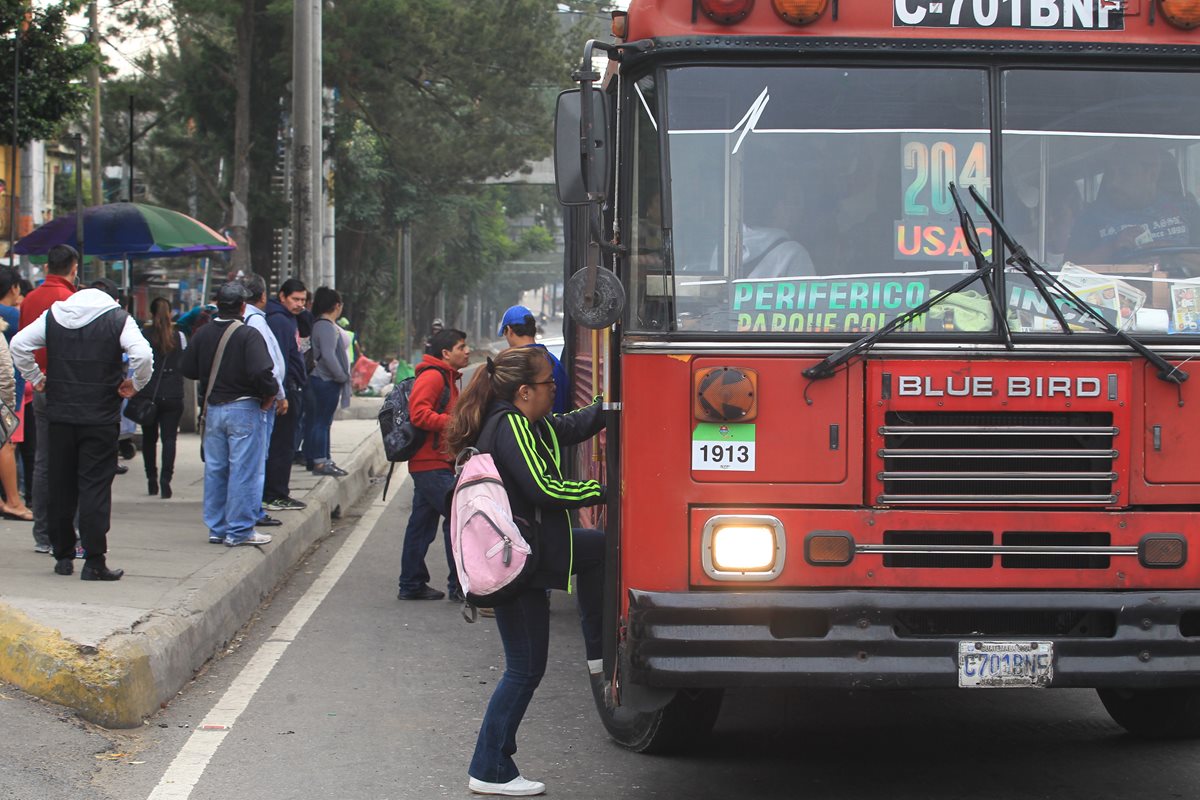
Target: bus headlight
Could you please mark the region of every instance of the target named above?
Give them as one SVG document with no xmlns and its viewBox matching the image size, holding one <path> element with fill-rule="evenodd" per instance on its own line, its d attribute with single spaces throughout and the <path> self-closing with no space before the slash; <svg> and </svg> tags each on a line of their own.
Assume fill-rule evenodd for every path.
<svg viewBox="0 0 1200 800">
<path fill-rule="evenodd" d="M 767 581 L 776 578 L 782 571 L 785 559 L 786 541 L 782 523 L 776 517 L 752 515 L 723 515 L 711 518 L 706 522 L 702 536 L 702 563 L 706 574 L 713 579 L 731 581 Z"/>
</svg>

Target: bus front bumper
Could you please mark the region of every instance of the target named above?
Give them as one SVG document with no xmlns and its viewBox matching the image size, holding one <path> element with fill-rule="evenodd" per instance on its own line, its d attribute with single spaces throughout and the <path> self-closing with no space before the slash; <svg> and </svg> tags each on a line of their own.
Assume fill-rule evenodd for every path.
<svg viewBox="0 0 1200 800">
<path fill-rule="evenodd" d="M 850 688 L 941 688 L 957 686 L 959 641 L 1024 641 L 1053 642 L 1053 687 L 1107 687 L 1152 688 L 1200 685 L 1200 591 L 1130 592 L 1014 591 L 825 591 L 653 592 L 629 590 L 630 607 L 622 662 L 625 683 L 666 689 L 753 686 L 824 686 Z"/>
</svg>

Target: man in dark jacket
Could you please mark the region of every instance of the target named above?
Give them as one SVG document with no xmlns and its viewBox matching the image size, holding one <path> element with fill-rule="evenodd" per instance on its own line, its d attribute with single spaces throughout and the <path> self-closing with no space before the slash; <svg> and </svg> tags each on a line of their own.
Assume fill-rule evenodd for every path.
<svg viewBox="0 0 1200 800">
<path fill-rule="evenodd" d="M 205 463 L 203 515 L 211 544 L 224 542 L 227 546 L 268 544 L 272 537 L 254 531 L 261 505 L 266 441 L 265 432 L 273 414 L 278 385 L 273 373 L 273 363 L 261 333 L 242 323 L 246 294 L 241 282 L 229 281 L 217 291 L 217 316 L 196 333 L 180 367 L 185 376 L 199 381 L 200 398 L 206 398 L 203 450 Z M 213 368 L 222 340 L 226 343 L 215 375 Z"/>
<path fill-rule="evenodd" d="M 303 394 L 307 381 L 307 373 L 303 354 L 300 352 L 297 316 L 304 308 L 307 291 L 304 284 L 293 277 L 281 283 L 276 299 L 268 300 L 265 310 L 268 324 L 278 343 L 286 362 L 285 390 L 287 401 L 287 412 L 276 418 L 268 449 L 263 498 L 265 508 L 269 511 L 301 510 L 305 504 L 290 497 L 290 480 L 297 425 L 303 405 Z"/>
<path fill-rule="evenodd" d="M 446 595 L 428 585 L 430 577 L 425 561 L 428 548 L 437 536 L 438 518 L 446 514 L 446 497 L 454 483 L 453 463 L 444 448 L 443 434 L 458 396 L 458 381 L 469 360 L 470 351 L 463 331 L 445 327 L 434 334 L 421 363 L 417 367 L 409 402 L 411 420 L 414 426 L 427 432 L 425 442 L 408 463 L 414 489 L 412 508 L 403 543 L 398 598 L 404 600 L 423 600 L 440 599 Z M 450 600 L 460 602 L 464 599 L 459 585 L 451 549 L 449 520 L 447 516 L 443 523 L 445 546 L 449 571 L 448 588 Z"/>
<path fill-rule="evenodd" d="M 36 393 L 44 393 L 48 438 L 48 485 L 55 487 L 55 498 L 48 517 L 48 531 L 56 560 L 55 573 L 72 575 L 75 552 L 75 516 L 78 509 L 80 539 L 86 561 L 79 577 L 84 580 L 116 581 L 124 572 L 107 568 L 106 556 L 111 507 L 111 483 L 116 472 L 121 400 L 132 396 L 149 382 L 153 369 L 152 351 L 135 321 L 121 309 L 114 298 L 101 289 L 88 288 L 54 304 L 13 337 L 12 359 Z M 45 373 L 35 358 L 35 350 L 45 347 Z M 135 376 L 128 378 L 123 356 L 127 356 Z"/>
</svg>

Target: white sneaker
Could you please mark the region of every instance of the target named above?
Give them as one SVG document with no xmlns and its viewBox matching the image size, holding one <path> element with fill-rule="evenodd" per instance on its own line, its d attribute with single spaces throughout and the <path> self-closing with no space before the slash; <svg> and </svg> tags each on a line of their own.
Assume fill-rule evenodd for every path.
<svg viewBox="0 0 1200 800">
<path fill-rule="evenodd" d="M 512 796 L 531 796 L 543 794 L 546 789 L 545 783 L 529 780 L 519 776 L 506 783 L 494 783 L 482 781 L 471 777 L 469 783 L 469 790 L 478 794 Z"/>
<path fill-rule="evenodd" d="M 271 535 L 255 532 L 244 539 L 236 540 L 226 538 L 225 541 L 226 546 L 230 547 L 246 545 L 256 546 L 268 544 L 272 541 Z"/>
</svg>

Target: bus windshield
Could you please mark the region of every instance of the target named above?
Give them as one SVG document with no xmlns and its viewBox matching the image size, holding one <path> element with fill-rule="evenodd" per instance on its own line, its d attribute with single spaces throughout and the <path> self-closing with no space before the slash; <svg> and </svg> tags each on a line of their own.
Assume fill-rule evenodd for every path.
<svg viewBox="0 0 1200 800">
<path fill-rule="evenodd" d="M 991 225 L 965 192 L 971 186 L 991 203 L 995 188 L 1003 189 L 1003 219 L 1032 255 L 1110 321 L 1131 332 L 1195 332 L 1200 318 L 1187 304 L 1200 270 L 1196 193 L 1200 186 L 1200 88 L 1192 75 L 1143 72 L 953 68 L 731 66 L 670 68 L 635 83 L 634 328 L 666 331 L 853 334 L 873 331 L 964 277 L 977 266 L 962 235 L 948 184 L 956 183 L 972 212 L 987 260 L 994 246 Z M 994 333 L 998 328 L 983 282 L 959 292 L 904 326 L 908 332 Z M 1062 328 L 1043 298 L 1023 275 L 1010 273 L 1004 289 L 1007 326 L 1015 332 L 1058 332 Z M 1058 306 L 1074 330 L 1101 331 L 1100 325 L 1061 300 Z M 991 174 L 995 146 L 1004 172 L 997 188 Z M 992 120 L 993 97 L 999 97 L 1000 120 Z"/>
</svg>

